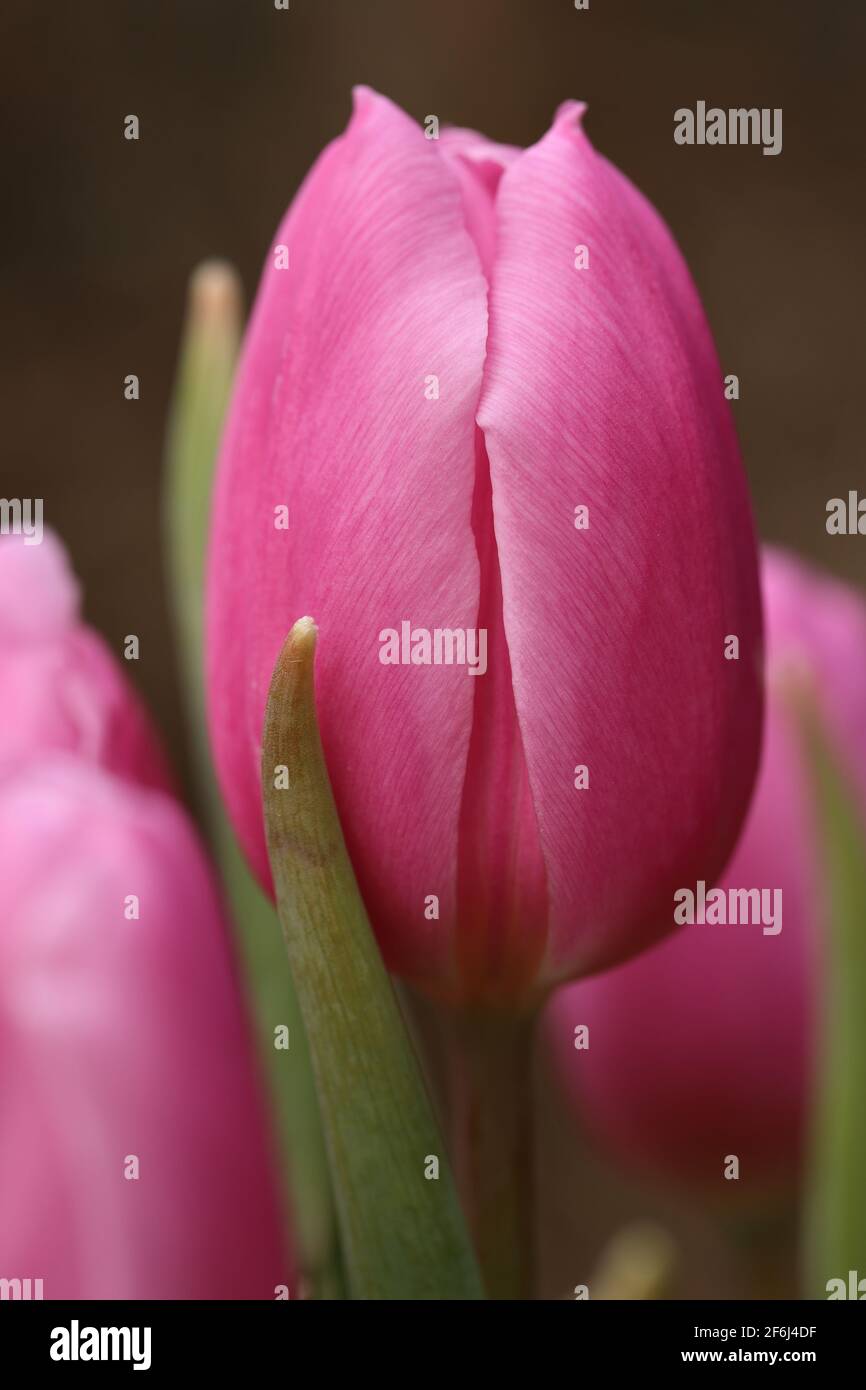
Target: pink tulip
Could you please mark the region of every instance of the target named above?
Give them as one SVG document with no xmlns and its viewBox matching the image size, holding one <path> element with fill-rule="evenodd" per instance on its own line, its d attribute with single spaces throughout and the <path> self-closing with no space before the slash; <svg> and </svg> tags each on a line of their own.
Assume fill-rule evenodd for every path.
<svg viewBox="0 0 866 1390">
<path fill-rule="evenodd" d="M 59 541 L 47 534 L 39 547 L 0 541 L 0 1225 L 0 1279 L 30 1281 L 31 1296 L 50 1298 L 274 1298 L 277 1286 L 291 1286 L 266 1127 L 249 1039 L 212 875 L 185 814 L 162 788 L 168 776 L 147 719 L 104 644 L 78 618 L 78 592 Z"/>
<path fill-rule="evenodd" d="M 558 1067 L 573 1105 L 591 1131 L 622 1160 L 655 1175 L 717 1191 L 764 1188 L 795 1178 L 803 1153 L 825 907 L 814 806 L 800 729 L 790 699 L 790 681 L 806 678 L 818 699 L 822 721 L 866 808 L 866 604 L 859 595 L 781 553 L 766 552 L 763 575 L 768 641 L 769 697 L 763 759 L 756 793 L 738 849 L 719 886 L 723 889 L 781 889 L 781 930 L 765 932 L 764 924 L 683 925 L 674 936 L 639 959 L 596 978 L 559 991 L 549 1009 L 547 1024 Z M 723 1172 L 727 1155 L 739 1157 L 739 1182 L 724 1183 Z M 589 1027 L 588 1048 L 576 1048 L 575 1028 Z"/>
<path fill-rule="evenodd" d="M 294 1278 L 281 1241 L 281 1218 L 251 1053 L 213 881 L 200 847 L 181 809 L 166 795 L 134 786 L 69 755 L 37 759 L 0 782 L 0 1278 L 41 1280 L 45 1299 L 271 1299 Z"/>
<path fill-rule="evenodd" d="M 273 239 L 244 349 L 221 456 L 210 553 L 208 691 L 217 763 L 234 822 L 260 879 L 270 884 L 262 822 L 259 761 L 265 701 L 274 661 L 291 623 L 310 612 L 321 627 L 316 689 L 322 738 L 350 853 L 388 966 L 440 996 L 463 1001 L 527 1002 L 553 982 L 621 958 L 655 939 L 674 885 L 699 873 L 712 878 L 728 856 L 748 800 L 757 759 L 761 704 L 756 654 L 761 639 L 756 557 L 746 488 L 711 337 L 688 271 L 661 219 L 631 184 L 591 148 L 577 103 L 564 104 L 545 138 L 524 152 L 460 130 L 432 139 L 389 101 L 362 87 L 348 131 L 319 158 Z M 440 636 L 436 663 L 435 630 L 461 631 L 467 651 Z M 739 636 L 740 660 L 723 658 L 727 635 Z M 486 674 L 472 638 L 487 632 Z"/>
<path fill-rule="evenodd" d="M 79 592 L 62 544 L 48 531 L 39 545 L 29 545 L 16 536 L 0 537 L 0 774 L 37 752 L 65 749 L 146 785 L 166 786 L 169 781 L 163 758 L 142 709 L 103 640 L 81 622 Z"/>
</svg>

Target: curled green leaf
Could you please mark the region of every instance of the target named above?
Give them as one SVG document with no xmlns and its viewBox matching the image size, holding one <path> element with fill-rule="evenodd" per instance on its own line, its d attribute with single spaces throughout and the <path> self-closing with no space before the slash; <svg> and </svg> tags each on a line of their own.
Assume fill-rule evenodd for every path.
<svg viewBox="0 0 866 1390">
<path fill-rule="evenodd" d="M 324 760 L 315 713 L 314 668 L 316 629 L 311 619 L 301 619 L 290 632 L 274 668 L 266 714 L 262 761 L 263 794 L 268 847 L 279 912 L 311 1051 L 336 1198 L 344 1260 L 352 1297 L 364 1299 L 473 1299 L 482 1297 L 480 1278 L 431 1104 L 391 983 L 372 933 L 347 852 Z"/>
</svg>

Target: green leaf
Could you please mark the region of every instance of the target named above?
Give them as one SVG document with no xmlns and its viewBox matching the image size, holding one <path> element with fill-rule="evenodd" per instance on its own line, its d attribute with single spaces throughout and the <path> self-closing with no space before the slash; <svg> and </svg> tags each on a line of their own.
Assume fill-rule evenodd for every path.
<svg viewBox="0 0 866 1390">
<path fill-rule="evenodd" d="M 169 577 L 198 795 L 231 910 L 276 1126 L 287 1201 L 291 1206 L 301 1278 L 307 1292 L 319 1297 L 343 1297 L 336 1238 L 336 1222 L 318 1106 L 305 1034 L 275 911 L 248 871 L 225 813 L 213 771 L 206 729 L 202 651 L 204 567 L 214 467 L 241 334 L 242 297 L 239 279 L 231 266 L 212 261 L 199 267 L 191 278 L 188 309 L 167 446 L 166 509 Z M 276 1027 L 288 1028 L 289 1050 L 274 1048 Z"/>
<path fill-rule="evenodd" d="M 849 1270 L 866 1276 L 866 831 L 854 796 L 811 704 L 802 711 L 820 831 L 829 932 L 824 958 L 821 1041 L 807 1212 L 807 1277 L 810 1297 L 826 1298 L 828 1280 L 841 1278 L 847 1287 Z"/>
<path fill-rule="evenodd" d="M 212 485 L 223 419 L 228 402 L 241 333 L 242 293 L 239 278 L 232 267 L 222 262 L 204 262 L 190 278 L 186 318 L 167 438 L 165 495 L 168 574 L 187 701 L 198 764 L 210 766 L 204 711 L 203 638 L 204 574 Z"/>
<path fill-rule="evenodd" d="M 323 757 L 316 718 L 313 675 L 316 629 L 311 619 L 301 619 L 292 629 L 274 669 L 266 715 L 262 763 L 263 793 L 269 852 L 280 916 L 311 1049 L 338 1208 L 342 1245 L 351 1294 L 360 1299 L 480 1299 L 480 1278 L 425 1085 L 388 976 L 370 928 L 347 853 Z M 439 1178 L 424 1176 L 436 1159 Z"/>
</svg>

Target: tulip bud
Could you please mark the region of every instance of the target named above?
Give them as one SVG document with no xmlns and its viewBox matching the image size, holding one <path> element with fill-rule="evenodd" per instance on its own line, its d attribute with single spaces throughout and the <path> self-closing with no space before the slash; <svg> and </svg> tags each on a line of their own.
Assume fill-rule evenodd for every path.
<svg viewBox="0 0 866 1390">
<path fill-rule="evenodd" d="M 617 960 L 655 940 L 676 883 L 720 871 L 738 831 L 756 770 L 761 704 L 757 659 L 760 625 L 756 556 L 746 488 L 711 337 L 687 269 L 660 217 L 622 175 L 595 153 L 581 126 L 582 106 L 566 104 L 540 143 L 522 152 L 458 130 L 433 139 L 386 99 L 359 88 L 348 132 L 321 155 L 273 239 L 245 343 L 219 465 L 210 550 L 208 664 L 210 722 L 220 776 L 237 831 L 262 882 L 270 887 L 259 778 L 263 718 L 271 671 L 295 617 L 313 613 L 322 635 L 316 699 L 323 743 L 348 850 L 389 968 L 449 1001 L 527 1005 L 553 983 Z"/>
<path fill-rule="evenodd" d="M 79 590 L 62 545 L 54 534 L 46 530 L 39 545 L 28 545 L 15 535 L 0 539 L 0 773 L 33 755 L 54 749 L 70 751 L 144 785 L 167 787 L 168 773 L 156 740 L 141 707 L 103 640 L 81 621 Z"/>
<path fill-rule="evenodd" d="M 80 621 L 78 591 L 59 541 L 47 532 L 40 545 L 26 547 L 11 538 L 0 541 L 0 1123 L 0 1277 L 21 1281 L 47 1299 L 263 1298 L 287 1296 L 294 1279 L 283 1245 L 265 1116 L 214 884 L 205 857 L 181 808 L 163 791 L 168 776 L 148 721 L 103 642 Z"/>
<path fill-rule="evenodd" d="M 46 1299 L 272 1299 L 293 1280 L 280 1235 L 280 1214 L 250 1048 L 211 874 L 182 810 L 167 795 L 135 786 L 67 754 L 32 762 L 0 780 L 0 924 L 0 1270 L 5 1278 L 39 1278 Z"/>
<path fill-rule="evenodd" d="M 756 793 L 736 853 L 718 886 L 727 922 L 694 921 L 638 960 L 557 993 L 547 1014 L 546 1029 L 567 1093 L 591 1132 L 627 1163 L 655 1176 L 717 1194 L 742 1188 L 754 1194 L 793 1183 L 801 1170 L 815 1046 L 829 901 L 824 882 L 814 797 L 794 689 L 808 683 L 834 755 L 847 769 L 866 816 L 866 606 L 861 596 L 783 554 L 767 550 L 762 567 L 768 636 L 768 706 L 762 762 Z"/>
</svg>

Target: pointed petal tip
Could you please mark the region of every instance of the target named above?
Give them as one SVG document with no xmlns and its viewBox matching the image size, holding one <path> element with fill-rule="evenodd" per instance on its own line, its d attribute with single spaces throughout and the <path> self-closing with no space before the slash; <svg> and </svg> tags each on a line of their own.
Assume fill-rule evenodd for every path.
<svg viewBox="0 0 866 1390">
<path fill-rule="evenodd" d="M 377 100 L 379 96 L 375 89 L 364 83 L 358 83 L 351 88 L 353 104 L 353 109 L 356 113 L 360 111 Z"/>
<path fill-rule="evenodd" d="M 352 122 L 361 121 L 378 110 L 391 109 L 400 109 L 388 98 L 374 88 L 366 84 L 360 83 L 352 86 Z"/>
<path fill-rule="evenodd" d="M 569 99 L 559 105 L 555 113 L 551 129 L 555 132 L 571 135 L 576 134 L 585 135 L 583 128 L 583 118 L 588 108 L 587 103 L 579 100 Z"/>
</svg>

